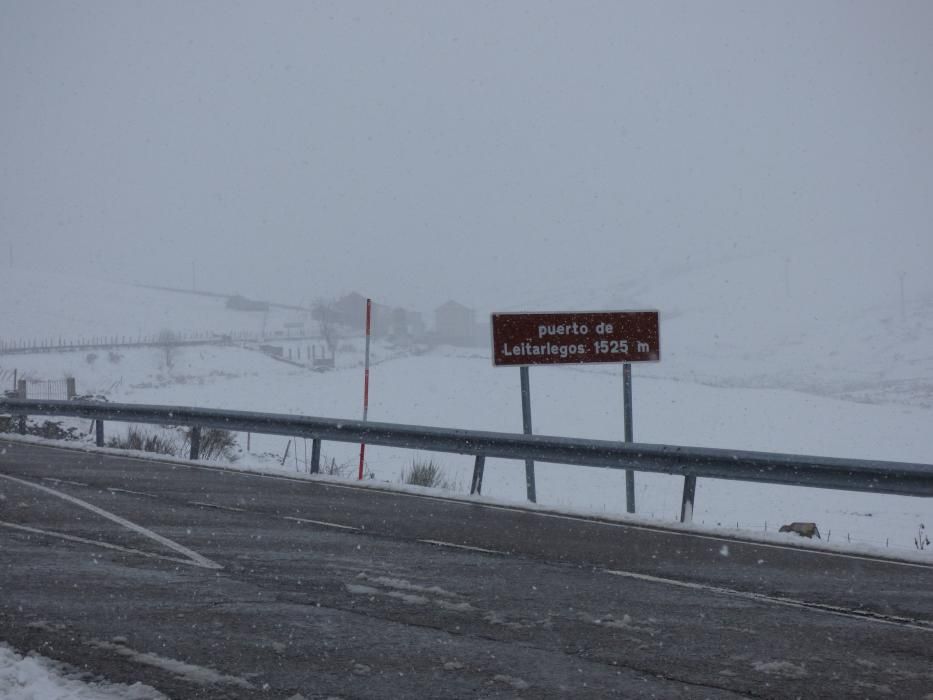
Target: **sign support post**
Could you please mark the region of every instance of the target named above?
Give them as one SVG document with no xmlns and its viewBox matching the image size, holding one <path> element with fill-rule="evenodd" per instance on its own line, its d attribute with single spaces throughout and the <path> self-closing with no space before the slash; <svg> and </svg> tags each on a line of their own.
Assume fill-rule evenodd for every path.
<svg viewBox="0 0 933 700">
<path fill-rule="evenodd" d="M 520 368 L 524 435 L 532 435 L 530 399 L 529 365 L 545 365 L 603 363 L 623 363 L 623 390 L 625 443 L 634 443 L 633 431 L 632 386 L 631 362 L 656 362 L 660 360 L 659 312 L 655 311 L 584 311 L 578 312 L 497 313 L 491 315 L 493 366 L 516 366 Z M 628 513 L 635 513 L 635 487 L 634 470 L 626 469 L 626 504 Z M 534 460 L 526 459 L 526 484 L 528 501 L 536 502 Z M 478 492 L 481 484 L 483 462 L 478 457 L 474 471 L 474 491 Z"/>
<path fill-rule="evenodd" d="M 526 435 L 532 435 L 532 429 L 529 370 L 528 366 L 520 366 L 521 393 L 522 410 L 523 422 L 523 433 Z M 536 502 L 536 491 L 534 461 L 529 459 L 525 461 L 526 484 L 527 498 L 530 502 Z"/>
<path fill-rule="evenodd" d="M 624 424 L 624 439 L 626 443 L 630 443 L 634 442 L 633 435 L 633 417 L 632 384 L 631 363 L 623 363 L 623 394 Z M 628 513 L 635 513 L 635 478 L 633 469 L 626 469 L 626 507 Z"/>
<path fill-rule="evenodd" d="M 364 388 L 363 422 L 366 422 L 368 418 L 368 398 L 369 392 L 370 358 L 371 322 L 371 299 L 367 298 L 366 303 L 366 330 L 365 353 Z M 365 442 L 361 443 L 358 476 L 358 480 L 363 480 L 365 448 Z"/>
</svg>

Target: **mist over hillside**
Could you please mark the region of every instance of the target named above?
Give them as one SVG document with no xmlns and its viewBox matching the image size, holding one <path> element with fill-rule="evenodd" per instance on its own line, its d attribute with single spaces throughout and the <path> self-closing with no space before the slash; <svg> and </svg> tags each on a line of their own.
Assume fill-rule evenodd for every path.
<svg viewBox="0 0 933 700">
<path fill-rule="evenodd" d="M 714 264 L 678 270 L 598 287 L 552 289 L 497 310 L 551 310 L 658 309 L 661 313 L 661 362 L 639 365 L 637 374 L 728 387 L 781 388 L 860 402 L 933 407 L 933 299 L 897 297 L 897 289 L 881 304 L 870 296 L 813 294 L 788 265 L 768 268 L 758 259 L 736 259 Z M 311 312 L 273 306 L 264 312 L 228 309 L 228 297 L 191 294 L 46 273 L 36 286 L 37 271 L 14 270 L 0 278 L 0 295 L 8 302 L 0 308 L 0 343 L 59 343 L 102 337 L 124 341 L 170 332 L 179 336 L 202 334 L 219 338 L 244 334 L 255 340 L 282 338 L 300 326 L 302 335 L 320 336 L 320 325 Z M 434 322 L 434 308 L 417 308 L 429 334 Z M 490 345 L 481 336 L 471 353 L 489 357 Z M 0 356 L 0 367 L 15 367 L 15 356 Z M 583 371 L 613 373 L 615 368 L 596 366 Z M 361 332 L 347 327 L 340 334 L 350 339 Z M 487 316 L 477 308 L 476 318 L 482 322 Z M 375 300 L 392 307 L 393 299 Z M 418 342 L 437 343 L 426 336 Z M 366 311 L 359 305 L 360 321 Z"/>
</svg>

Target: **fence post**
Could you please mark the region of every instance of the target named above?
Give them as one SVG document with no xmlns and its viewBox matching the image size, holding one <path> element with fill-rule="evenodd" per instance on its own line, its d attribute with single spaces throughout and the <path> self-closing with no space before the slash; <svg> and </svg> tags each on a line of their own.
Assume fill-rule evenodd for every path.
<svg viewBox="0 0 933 700">
<path fill-rule="evenodd" d="M 95 421 L 96 445 L 98 447 L 104 447 L 104 421 L 99 419 Z"/>
<path fill-rule="evenodd" d="M 17 394 L 18 398 L 23 399 L 27 399 L 27 380 L 18 380 L 17 389 Z"/>
<path fill-rule="evenodd" d="M 198 460 L 199 456 L 201 436 L 201 430 L 200 426 L 192 426 L 190 433 L 190 460 Z"/>
<path fill-rule="evenodd" d="M 74 377 L 66 378 L 66 385 L 67 399 L 69 400 L 73 399 L 76 395 L 76 381 Z"/>
</svg>

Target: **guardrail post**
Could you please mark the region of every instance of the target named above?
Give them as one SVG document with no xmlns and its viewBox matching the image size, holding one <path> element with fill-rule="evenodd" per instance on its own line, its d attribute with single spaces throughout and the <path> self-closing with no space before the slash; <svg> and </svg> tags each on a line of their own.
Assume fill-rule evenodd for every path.
<svg viewBox="0 0 933 700">
<path fill-rule="evenodd" d="M 312 452 L 310 473 L 316 474 L 320 472 L 321 438 L 313 438 L 312 443 Z"/>
<path fill-rule="evenodd" d="M 96 444 L 97 447 L 104 447 L 104 420 L 97 419 L 95 422 Z"/>
<path fill-rule="evenodd" d="M 696 476 L 685 476 L 680 520 L 683 524 L 692 522 L 696 488 Z"/>
<path fill-rule="evenodd" d="M 192 426 L 190 433 L 190 460 L 198 460 L 199 458 L 201 435 L 201 430 L 200 426 Z"/>
<path fill-rule="evenodd" d="M 476 455 L 470 494 L 481 494 L 481 490 L 484 470 L 485 456 L 483 455 Z"/>
</svg>

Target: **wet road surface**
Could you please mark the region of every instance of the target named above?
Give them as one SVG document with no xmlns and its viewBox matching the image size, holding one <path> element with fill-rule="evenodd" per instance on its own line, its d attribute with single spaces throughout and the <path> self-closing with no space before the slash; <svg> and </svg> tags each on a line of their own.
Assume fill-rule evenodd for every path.
<svg viewBox="0 0 933 700">
<path fill-rule="evenodd" d="M 115 682 L 141 681 L 174 698 L 506 698 L 922 697 L 933 692 L 933 567 L 826 553 L 437 498 L 0 441 L 0 638 L 22 652 L 32 650 Z"/>
</svg>

